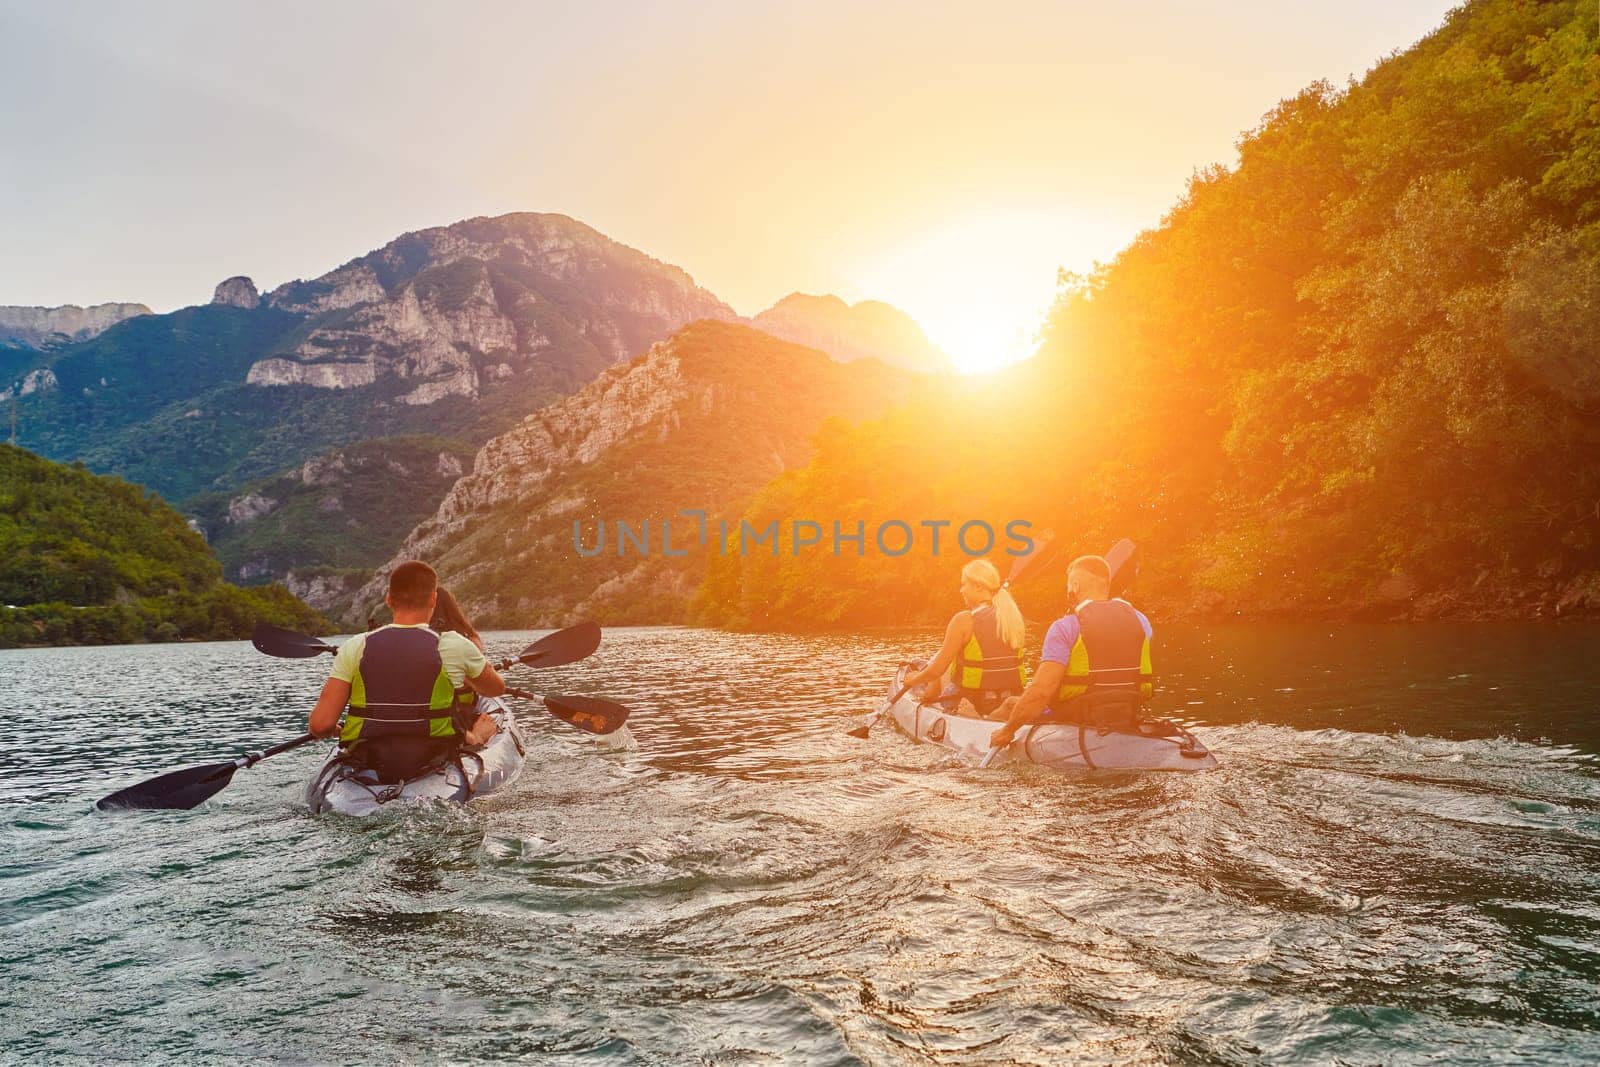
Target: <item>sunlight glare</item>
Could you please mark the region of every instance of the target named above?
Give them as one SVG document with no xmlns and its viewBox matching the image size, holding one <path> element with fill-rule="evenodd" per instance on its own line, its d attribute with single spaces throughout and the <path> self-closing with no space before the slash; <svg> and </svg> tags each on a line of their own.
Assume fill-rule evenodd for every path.
<svg viewBox="0 0 1600 1067">
<path fill-rule="evenodd" d="M 914 317 L 932 341 L 947 352 L 960 373 L 986 373 L 1033 355 L 1040 329 L 1054 297 L 1054 283 L 1058 267 L 1086 270 L 1093 261 L 1062 263 L 1056 249 L 1078 250 L 1102 241 L 1085 242 L 1083 230 L 1067 217 L 996 212 L 952 220 L 942 227 L 906 236 L 851 272 L 857 290 L 900 307 Z"/>
</svg>

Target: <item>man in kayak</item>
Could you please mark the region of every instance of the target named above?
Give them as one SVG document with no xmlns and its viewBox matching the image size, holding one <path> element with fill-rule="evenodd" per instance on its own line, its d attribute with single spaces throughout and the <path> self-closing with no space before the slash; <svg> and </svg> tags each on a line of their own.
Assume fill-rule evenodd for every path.
<svg viewBox="0 0 1600 1067">
<path fill-rule="evenodd" d="M 507 691 L 503 681 L 474 642 L 457 632 L 436 633 L 428 624 L 437 604 L 437 575 L 426 563 L 414 560 L 401 563 L 391 572 L 386 602 L 393 614 L 394 622 L 341 644 L 328 679 L 309 718 L 308 731 L 321 738 L 338 734 L 347 759 L 374 772 L 382 783 L 405 781 L 462 746 L 481 746 L 499 730 L 490 716 L 465 710 L 456 693 L 465 688 L 484 696 L 500 696 Z M 338 718 L 348 704 L 349 711 L 341 731 Z"/>
<path fill-rule="evenodd" d="M 1153 630 L 1147 618 L 1124 600 L 1111 598 L 1111 568 L 1102 556 L 1081 556 L 1068 569 L 1068 600 L 1077 606 L 1052 624 L 1045 639 L 1039 669 L 1023 694 L 1002 704 L 995 717 L 1006 721 L 989 739 L 995 749 L 1011 743 L 1022 724 L 1061 721 L 1108 727 L 1133 727 L 1154 686 L 1150 649 Z"/>
</svg>

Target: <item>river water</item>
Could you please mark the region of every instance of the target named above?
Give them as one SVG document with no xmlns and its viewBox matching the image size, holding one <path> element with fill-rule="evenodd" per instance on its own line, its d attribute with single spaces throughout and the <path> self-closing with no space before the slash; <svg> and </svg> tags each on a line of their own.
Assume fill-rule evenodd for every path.
<svg viewBox="0 0 1600 1067">
<path fill-rule="evenodd" d="M 1063 776 L 1025 767 L 981 771 L 882 726 L 864 743 L 841 735 L 849 716 L 872 709 L 894 662 L 931 649 L 937 635 L 909 633 L 803 639 L 674 629 L 614 629 L 587 663 L 515 678 L 526 687 L 609 696 L 632 706 L 636 749 L 607 753 L 532 707 L 524 713 L 533 758 L 514 791 L 464 809 L 432 808 L 367 820 L 308 816 L 298 790 L 322 756 L 306 748 L 264 762 L 193 813 L 96 813 L 95 797 L 166 768 L 221 758 L 298 734 L 328 661 L 270 661 L 243 643 L 0 652 L 0 1058 L 105 1061 L 435 1062 L 519 1057 L 554 1063 L 1576 1063 L 1600 1060 L 1600 627 L 1516 626 L 1166 627 L 1160 636 L 1161 707 L 1190 721 L 1222 766 L 1202 775 Z M 490 634 L 491 651 L 512 653 L 537 634 Z"/>
</svg>

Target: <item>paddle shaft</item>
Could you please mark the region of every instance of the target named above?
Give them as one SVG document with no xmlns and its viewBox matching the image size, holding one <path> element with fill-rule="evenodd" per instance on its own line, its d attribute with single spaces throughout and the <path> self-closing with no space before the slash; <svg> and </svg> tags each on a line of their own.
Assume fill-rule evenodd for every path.
<svg viewBox="0 0 1600 1067">
<path fill-rule="evenodd" d="M 320 739 L 315 735 L 308 732 L 296 738 L 270 747 L 257 754 L 251 754 L 241 758 L 238 762 L 241 767 L 248 767 L 261 760 L 304 745 Z"/>
<path fill-rule="evenodd" d="M 308 732 L 296 738 L 269 747 L 259 752 L 248 753 L 235 759 L 232 765 L 236 770 L 248 768 L 265 759 L 322 739 Z"/>
<path fill-rule="evenodd" d="M 246 753 L 232 761 L 232 766 L 235 770 L 248 768 L 265 759 L 322 739 L 308 732 L 296 738 L 269 747 L 258 752 Z"/>
</svg>

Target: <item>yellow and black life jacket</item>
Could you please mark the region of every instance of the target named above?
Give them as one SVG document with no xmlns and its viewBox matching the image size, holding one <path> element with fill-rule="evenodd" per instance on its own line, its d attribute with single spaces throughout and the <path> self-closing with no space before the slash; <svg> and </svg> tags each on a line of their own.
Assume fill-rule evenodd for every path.
<svg viewBox="0 0 1600 1067">
<path fill-rule="evenodd" d="M 992 605 L 986 604 L 972 609 L 973 633 L 959 652 L 951 668 L 950 680 L 970 699 L 973 695 L 986 692 L 1000 694 L 1019 693 L 1026 687 L 1026 674 L 1018 650 L 1008 645 L 1000 635 L 997 617 Z"/>
<path fill-rule="evenodd" d="M 456 723 L 456 693 L 440 657 L 438 635 L 429 628 L 387 627 L 367 634 L 360 661 L 352 681 L 348 709 L 340 737 L 341 746 L 392 737 L 458 738 Z"/>
<path fill-rule="evenodd" d="M 1086 697 L 1094 696 L 1093 703 L 1118 704 L 1126 710 L 1115 717 L 1136 718 L 1139 705 L 1150 699 L 1153 693 L 1153 673 L 1150 638 L 1139 615 L 1131 605 L 1120 599 L 1084 602 L 1075 611 L 1080 630 L 1070 654 L 1066 677 L 1051 705 L 1052 709 L 1070 714 L 1083 709 Z"/>
</svg>

